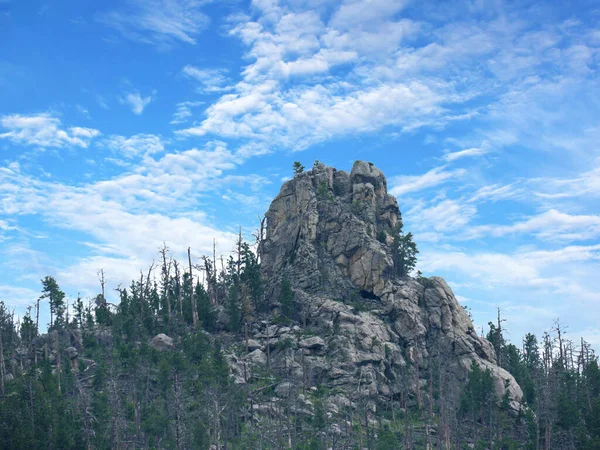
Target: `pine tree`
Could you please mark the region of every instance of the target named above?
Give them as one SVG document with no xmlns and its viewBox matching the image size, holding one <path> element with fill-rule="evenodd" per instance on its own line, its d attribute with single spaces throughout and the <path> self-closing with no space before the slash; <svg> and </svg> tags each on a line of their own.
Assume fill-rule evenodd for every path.
<svg viewBox="0 0 600 450">
<path fill-rule="evenodd" d="M 297 175 L 303 173 L 304 169 L 304 166 L 299 162 L 297 161 L 293 163 L 293 169 L 294 175 Z"/>
<path fill-rule="evenodd" d="M 65 323 L 65 316 L 64 318 L 65 310 L 65 295 L 63 291 L 61 291 L 55 279 L 51 276 L 47 276 L 41 280 L 43 288 L 41 298 L 47 298 L 49 301 L 51 321 L 50 322 L 50 328 L 59 329 L 64 327 Z"/>
<path fill-rule="evenodd" d="M 392 253 L 395 273 L 399 276 L 408 276 L 416 266 L 418 250 L 416 244 L 413 240 L 413 236 L 411 232 L 404 234 L 402 220 L 400 217 L 393 234 Z"/>
<path fill-rule="evenodd" d="M 279 302 L 280 300 L 282 314 L 285 318 L 290 319 L 292 318 L 293 310 L 293 293 L 290 281 L 286 274 L 283 279 L 281 283 L 281 290 L 280 297 Z"/>
</svg>

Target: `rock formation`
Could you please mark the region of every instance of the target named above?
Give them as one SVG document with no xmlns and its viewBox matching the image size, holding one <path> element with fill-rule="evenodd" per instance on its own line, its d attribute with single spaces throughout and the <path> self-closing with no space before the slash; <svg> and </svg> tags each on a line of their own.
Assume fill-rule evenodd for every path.
<svg viewBox="0 0 600 450">
<path fill-rule="evenodd" d="M 495 353 L 490 343 L 476 334 L 471 321 L 445 281 L 438 277 L 416 279 L 395 276 L 391 247 L 393 231 L 401 218 L 397 200 L 388 194 L 386 180 L 382 172 L 370 163 L 360 161 L 355 163 L 350 174 L 321 164 L 285 183 L 267 211 L 266 237 L 260 248 L 267 296 L 277 309 L 283 279 L 290 280 L 298 312 L 295 325 L 283 326 L 269 322 L 255 323 L 250 330 L 252 349 L 245 357 L 232 357 L 231 363 L 240 383 L 247 381 L 252 367 L 268 364 L 286 377 L 285 385 L 276 390 L 277 394 L 293 392 L 292 386 L 326 386 L 332 391 L 327 403 L 332 412 L 361 401 L 378 403 L 400 398 L 403 392 L 415 394 L 418 386 L 426 386 L 429 364 L 443 367 L 447 383 L 444 395 L 456 403 L 473 361 L 492 371 L 497 397 L 502 398 L 507 380 L 512 409 L 518 410 L 522 396 L 520 387 L 508 372 L 496 365 Z"/>
</svg>

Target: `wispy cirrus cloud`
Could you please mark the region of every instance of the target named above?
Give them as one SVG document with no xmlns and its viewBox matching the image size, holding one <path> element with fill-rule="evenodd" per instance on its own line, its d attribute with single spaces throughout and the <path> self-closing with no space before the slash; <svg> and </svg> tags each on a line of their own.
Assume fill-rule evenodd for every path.
<svg viewBox="0 0 600 450">
<path fill-rule="evenodd" d="M 233 89 L 233 87 L 228 85 L 228 79 L 225 75 L 227 70 L 223 69 L 205 68 L 200 68 L 190 65 L 186 65 L 182 70 L 183 74 L 187 77 L 199 83 L 200 85 L 198 91 L 202 93 L 216 93 L 229 91 Z"/>
<path fill-rule="evenodd" d="M 459 151 L 451 152 L 446 153 L 443 157 L 444 160 L 448 162 L 453 162 L 458 160 L 462 158 L 471 157 L 481 156 L 489 152 L 487 149 L 474 147 L 472 148 L 464 149 Z"/>
<path fill-rule="evenodd" d="M 0 139 L 7 139 L 16 144 L 41 147 L 53 147 L 57 148 L 70 147 L 76 147 L 87 148 L 93 138 L 97 137 L 101 133 L 97 130 L 92 128 L 80 127 L 71 127 L 64 129 L 62 126 L 61 120 L 46 113 L 34 115 L 25 115 L 15 114 L 2 116 L 0 119 L 0 126 L 8 131 L 0 134 Z"/>
<path fill-rule="evenodd" d="M 193 117 L 193 109 L 205 104 L 205 102 L 199 101 L 185 101 L 176 104 L 176 112 L 174 113 L 170 124 L 175 125 L 186 123 L 189 119 Z"/>
<path fill-rule="evenodd" d="M 390 194 L 397 196 L 401 196 L 407 193 L 416 192 L 438 186 L 449 181 L 460 177 L 466 174 L 466 170 L 461 168 L 459 169 L 447 170 L 446 166 L 440 166 L 428 171 L 422 175 L 398 176 L 391 179 L 390 182 Z"/>
<path fill-rule="evenodd" d="M 542 213 L 510 225 L 482 225 L 471 228 L 468 233 L 470 238 L 480 237 L 486 235 L 490 235 L 494 237 L 500 237 L 509 235 L 522 234 L 532 235 L 541 240 L 546 241 L 565 241 L 569 242 L 596 239 L 600 239 L 600 215 L 573 215 L 561 212 L 555 209 L 551 209 Z"/>
<path fill-rule="evenodd" d="M 198 35 L 207 27 L 210 21 L 208 16 L 201 9 L 208 2 L 199 0 L 130 0 L 121 8 L 97 15 L 98 21 L 118 31 L 123 37 L 137 42 L 154 46 L 162 50 L 168 50 L 176 43 L 196 44 Z"/>
<path fill-rule="evenodd" d="M 128 137 L 117 135 L 112 135 L 103 140 L 100 144 L 114 152 L 114 153 L 129 159 L 143 155 L 151 155 L 157 153 L 163 152 L 165 148 L 164 143 L 160 136 L 149 134 L 138 134 L 133 136 Z"/>
</svg>

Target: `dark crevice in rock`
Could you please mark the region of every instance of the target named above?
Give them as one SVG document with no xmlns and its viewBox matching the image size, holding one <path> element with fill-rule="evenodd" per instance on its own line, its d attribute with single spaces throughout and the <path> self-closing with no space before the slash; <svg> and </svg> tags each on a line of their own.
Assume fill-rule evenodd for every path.
<svg viewBox="0 0 600 450">
<path fill-rule="evenodd" d="M 373 292 L 365 290 L 360 290 L 359 295 L 364 299 L 381 301 L 381 298 L 373 293 Z"/>
</svg>

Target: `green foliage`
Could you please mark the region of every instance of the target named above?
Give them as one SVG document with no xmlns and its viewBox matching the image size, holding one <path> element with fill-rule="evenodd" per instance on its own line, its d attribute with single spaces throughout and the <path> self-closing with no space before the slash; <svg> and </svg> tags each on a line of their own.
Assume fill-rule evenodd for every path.
<svg viewBox="0 0 600 450">
<path fill-rule="evenodd" d="M 464 389 L 461 399 L 460 411 L 463 416 L 467 417 L 471 417 L 474 422 L 477 420 L 486 420 L 488 410 L 493 406 L 495 399 L 492 375 L 490 369 L 483 370 L 473 359 L 468 377 L 468 381 Z"/>
<path fill-rule="evenodd" d="M 241 308 L 239 296 L 239 287 L 235 284 L 230 287 L 229 292 L 229 296 L 227 306 L 227 310 L 229 318 L 229 329 L 233 332 L 239 332 L 241 329 Z"/>
<path fill-rule="evenodd" d="M 55 279 L 50 276 L 46 276 L 41 282 L 43 287 L 42 292 L 41 299 L 48 299 L 50 307 L 50 313 L 51 321 L 48 329 L 59 329 L 64 327 L 65 323 L 65 315 L 66 307 L 64 297 L 65 299 L 65 294 L 59 287 Z"/>
<path fill-rule="evenodd" d="M 295 347 L 292 339 L 277 340 L 269 364 L 235 376 L 249 376 L 238 386 L 230 375 L 228 357 L 243 361 L 245 351 L 242 338 L 225 330 L 241 331 L 239 326 L 268 319 L 289 325 L 298 323 L 290 274 L 281 279 L 280 292 L 281 315 L 273 320 L 265 300 L 263 282 L 257 256 L 240 237 L 235 256 L 207 287 L 197 282 L 194 291 L 202 330 L 192 326 L 191 282 L 188 273 L 178 280 L 164 276 L 159 284 L 136 280 L 126 289 L 120 289 L 118 308 L 103 311 L 104 298 L 99 298 L 93 311 L 78 297 L 72 322 L 66 323 L 63 292 L 52 277 L 44 279 L 43 297 L 49 300 L 53 317 L 52 328 L 59 330 L 58 353 L 52 353 L 51 362 L 38 350 L 36 363 L 33 355 L 34 347 L 47 338 L 38 337 L 30 310 L 22 317 L 19 330 L 13 322 L 12 314 L 0 301 L 0 333 L 3 343 L 3 357 L 12 380 L 6 382 L 6 395 L 0 397 L 0 449 L 159 448 L 281 448 L 300 449 L 353 448 L 391 449 L 406 446 L 423 449 L 425 424 L 429 425 L 433 442 L 444 435 L 446 423 L 453 448 L 533 449 L 539 448 L 592 449 L 600 448 L 600 369 L 593 351 L 583 343 L 576 349 L 563 345 L 563 357 L 557 356 L 558 351 L 552 337 L 545 336 L 541 349 L 534 334 L 525 335 L 523 349 L 504 340 L 501 330 L 491 324 L 488 335 L 504 368 L 511 372 L 523 390 L 527 405 L 515 419 L 507 383 L 502 396 L 495 398 L 492 373 L 473 362 L 458 408 L 448 402 L 448 372 L 444 360 L 433 357 L 419 374 L 414 363 L 399 370 L 392 365 L 393 345 L 385 345 L 385 374 L 391 373 L 401 383 L 412 386 L 415 376 L 432 383 L 421 389 L 421 409 L 410 388 L 387 398 L 379 396 L 376 411 L 355 402 L 357 409 L 331 414 L 326 399 L 344 391 L 332 384 L 322 384 L 321 374 L 307 375 L 302 393 L 311 397 L 313 415 L 298 414 L 289 399 L 278 398 L 276 417 L 262 413 L 264 405 L 275 403 L 275 385 L 290 377 L 289 366 L 281 367 L 278 352 Z M 64 350 L 76 334 L 76 327 L 84 339 L 77 365 L 70 362 Z M 175 348 L 161 353 L 149 344 L 157 333 L 165 333 L 174 339 Z M 358 291 L 339 295 L 358 312 L 369 307 Z M 330 340 L 328 358 L 335 352 L 343 359 L 349 354 L 336 339 Z M 226 314 L 229 324 L 217 323 L 217 308 Z M 303 335 L 315 333 L 315 322 L 308 321 Z M 342 424 L 342 435 L 333 436 L 330 425 Z M 433 283 L 418 272 L 418 282 L 427 287 Z M 339 334 L 339 321 L 334 319 L 333 335 Z"/>
<path fill-rule="evenodd" d="M 304 169 L 305 169 L 303 165 L 299 162 L 297 161 L 293 163 L 293 171 L 294 175 L 297 175 L 303 173 Z"/>
<path fill-rule="evenodd" d="M 195 289 L 195 295 L 198 311 L 198 315 L 204 329 L 209 332 L 215 331 L 216 325 L 216 312 L 210 300 L 210 298 L 204 287 L 198 282 Z"/>
<path fill-rule="evenodd" d="M 293 293 L 290 281 L 286 274 L 283 279 L 281 283 L 281 291 L 279 301 L 280 301 L 282 314 L 284 317 L 289 319 L 292 318 L 293 308 L 293 301 L 294 303 Z"/>
<path fill-rule="evenodd" d="M 317 188 L 317 197 L 322 200 L 333 200 L 334 196 L 329 187 L 329 184 L 325 181 L 320 181 Z"/>
<path fill-rule="evenodd" d="M 400 219 L 395 230 L 392 245 L 392 255 L 394 263 L 394 267 L 396 275 L 401 276 L 408 276 L 416 266 L 418 250 L 416 244 L 413 240 L 413 236 L 411 232 L 404 234 L 402 221 Z"/>
<path fill-rule="evenodd" d="M 382 432 L 381 431 L 377 440 L 376 450 L 395 450 L 399 448 L 399 442 L 398 438 L 393 431 L 386 427 Z"/>
</svg>

